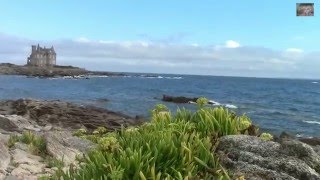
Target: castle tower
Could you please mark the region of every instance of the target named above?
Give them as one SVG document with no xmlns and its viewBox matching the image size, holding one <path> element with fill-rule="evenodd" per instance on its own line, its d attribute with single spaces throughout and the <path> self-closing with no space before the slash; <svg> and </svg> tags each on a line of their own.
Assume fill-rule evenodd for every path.
<svg viewBox="0 0 320 180">
<path fill-rule="evenodd" d="M 36 51 L 36 46 L 34 45 L 32 45 L 32 53 L 35 53 Z"/>
</svg>

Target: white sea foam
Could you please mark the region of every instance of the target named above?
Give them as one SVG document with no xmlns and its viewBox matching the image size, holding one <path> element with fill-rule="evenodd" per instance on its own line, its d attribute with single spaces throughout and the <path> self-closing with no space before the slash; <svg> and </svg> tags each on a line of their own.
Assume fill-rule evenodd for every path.
<svg viewBox="0 0 320 180">
<path fill-rule="evenodd" d="M 237 109 L 238 107 L 234 105 L 230 104 L 222 104 L 218 102 L 213 100 L 209 100 L 210 105 L 215 106 L 223 106 L 227 108 L 233 109 Z"/>
<path fill-rule="evenodd" d="M 187 103 L 192 104 L 197 104 L 197 103 L 193 101 L 190 101 Z"/>
<path fill-rule="evenodd" d="M 318 84 L 318 82 L 315 81 L 313 82 L 310 83 L 317 84 Z"/>
<path fill-rule="evenodd" d="M 313 136 L 307 136 L 303 134 L 296 134 L 295 136 L 298 138 L 313 138 Z"/>
<path fill-rule="evenodd" d="M 87 77 L 94 78 L 106 78 L 110 76 L 107 75 L 91 75 Z"/>
<path fill-rule="evenodd" d="M 217 106 L 222 105 L 220 103 L 213 100 L 209 100 L 209 103 L 214 106 Z"/>
<path fill-rule="evenodd" d="M 141 78 L 156 79 L 164 79 L 162 78 L 167 79 L 182 79 L 182 77 L 171 77 L 163 76 L 165 77 L 161 76 L 138 76 Z"/>
<path fill-rule="evenodd" d="M 225 104 L 225 107 L 228 108 L 233 109 L 237 109 L 238 107 L 234 105 L 230 104 Z"/>
<path fill-rule="evenodd" d="M 320 125 L 320 122 L 316 121 L 302 121 L 310 124 L 316 124 Z"/>
<path fill-rule="evenodd" d="M 182 79 L 182 77 L 165 77 L 163 78 L 170 79 Z"/>
</svg>

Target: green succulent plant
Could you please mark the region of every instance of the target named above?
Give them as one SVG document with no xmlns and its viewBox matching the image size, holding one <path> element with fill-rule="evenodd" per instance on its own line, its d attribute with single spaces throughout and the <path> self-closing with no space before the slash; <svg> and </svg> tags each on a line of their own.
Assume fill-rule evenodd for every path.
<svg viewBox="0 0 320 180">
<path fill-rule="evenodd" d="M 198 98 L 196 102 L 199 108 L 201 108 L 208 104 L 209 100 L 207 98 L 201 97 L 199 98 Z"/>
<path fill-rule="evenodd" d="M 246 115 L 238 116 L 233 112 L 221 107 L 215 108 L 202 108 L 207 102 L 206 98 L 198 99 L 199 109 L 195 112 L 184 109 L 179 109 L 173 115 L 165 105 L 157 105 L 152 111 L 151 121 L 137 127 L 122 128 L 118 131 L 110 133 L 102 132 L 97 129 L 94 134 L 82 133 L 80 137 L 89 139 L 98 144 L 98 148 L 87 154 L 79 168 L 70 168 L 68 172 L 59 171 L 53 176 L 59 179 L 69 180 L 80 179 L 186 179 L 231 179 L 224 168 L 220 165 L 219 160 L 215 153 L 216 143 L 221 136 L 241 133 L 243 129 L 248 128 L 251 124 L 250 120 Z"/>
<path fill-rule="evenodd" d="M 269 133 L 262 133 L 260 136 L 261 139 L 266 141 L 270 141 L 273 140 L 273 136 Z"/>
</svg>

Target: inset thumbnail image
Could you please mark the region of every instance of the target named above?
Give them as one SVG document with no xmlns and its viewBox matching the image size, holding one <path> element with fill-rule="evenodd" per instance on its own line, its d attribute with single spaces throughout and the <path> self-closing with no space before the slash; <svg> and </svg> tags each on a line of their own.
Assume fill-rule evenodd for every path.
<svg viewBox="0 0 320 180">
<path fill-rule="evenodd" d="M 296 6 L 296 15 L 299 16 L 314 16 L 314 3 L 297 3 Z"/>
</svg>

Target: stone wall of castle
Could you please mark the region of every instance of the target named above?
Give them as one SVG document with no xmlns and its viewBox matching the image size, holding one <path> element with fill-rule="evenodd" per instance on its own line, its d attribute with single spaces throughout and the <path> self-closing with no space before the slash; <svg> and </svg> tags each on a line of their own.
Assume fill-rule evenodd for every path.
<svg viewBox="0 0 320 180">
<path fill-rule="evenodd" d="M 33 45 L 31 54 L 28 58 L 27 63 L 27 65 L 36 66 L 52 66 L 56 65 L 56 53 L 53 47 L 53 46 L 50 48 L 43 48 L 39 46 L 39 43 L 38 46 Z"/>
</svg>

